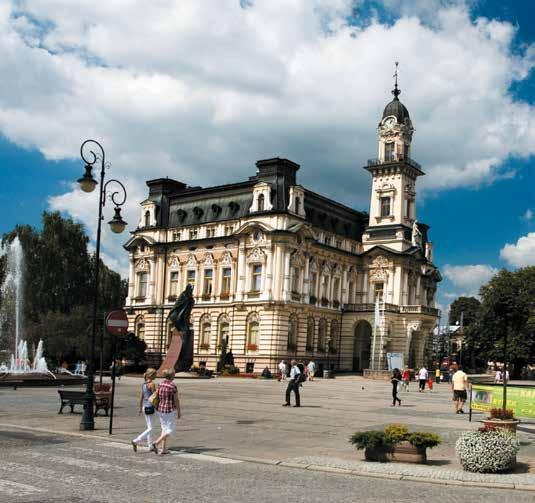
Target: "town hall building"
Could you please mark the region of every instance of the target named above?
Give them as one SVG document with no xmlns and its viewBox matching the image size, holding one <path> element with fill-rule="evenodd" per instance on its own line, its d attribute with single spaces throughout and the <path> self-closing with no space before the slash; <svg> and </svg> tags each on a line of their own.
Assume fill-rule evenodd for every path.
<svg viewBox="0 0 535 503">
<path fill-rule="evenodd" d="M 260 372 L 267 366 L 274 372 L 280 360 L 294 357 L 306 361 L 313 358 L 319 369 L 358 371 L 387 369 L 387 354 L 403 353 L 405 365 L 419 366 L 429 358 L 433 331 L 439 313 L 435 306 L 435 293 L 441 276 L 433 261 L 433 247 L 428 238 L 428 226 L 416 220 L 416 181 L 425 172 L 411 157 L 411 143 L 414 129 L 407 109 L 401 102 L 396 81 L 393 100 L 386 105 L 378 127 L 378 157 L 368 161 L 365 167 L 372 178 L 369 213 L 355 210 L 301 186 L 298 179 L 299 165 L 287 159 L 275 158 L 257 161 L 255 173 L 243 182 L 205 188 L 192 186 L 166 177 L 148 181 L 149 195 L 141 204 L 140 224 L 125 245 L 130 261 L 127 307 L 131 330 L 147 343 L 147 359 L 157 365 L 167 348 L 171 327 L 167 317 L 176 299 L 188 283 L 193 286 L 195 301 L 191 321 L 194 332 L 194 364 L 204 364 L 215 370 L 222 341 L 226 341 L 241 372 Z"/>
</svg>

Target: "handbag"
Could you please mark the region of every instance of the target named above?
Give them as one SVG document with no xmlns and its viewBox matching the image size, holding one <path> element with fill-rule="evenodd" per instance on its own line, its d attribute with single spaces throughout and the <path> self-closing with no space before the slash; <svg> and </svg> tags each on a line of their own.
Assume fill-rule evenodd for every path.
<svg viewBox="0 0 535 503">
<path fill-rule="evenodd" d="M 151 415 L 155 413 L 155 407 L 152 405 L 148 406 L 145 406 L 144 409 L 144 413 L 147 415 Z"/>
<path fill-rule="evenodd" d="M 151 405 L 156 408 L 158 407 L 160 400 L 158 392 L 158 390 L 156 390 L 149 398 L 148 400 Z"/>
</svg>

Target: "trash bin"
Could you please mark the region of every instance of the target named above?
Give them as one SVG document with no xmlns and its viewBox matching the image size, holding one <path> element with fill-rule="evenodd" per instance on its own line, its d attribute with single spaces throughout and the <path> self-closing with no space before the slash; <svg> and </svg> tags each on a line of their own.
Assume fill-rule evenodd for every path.
<svg viewBox="0 0 535 503">
<path fill-rule="evenodd" d="M 323 373 L 323 378 L 326 379 L 330 378 L 330 374 L 329 370 L 324 370 Z"/>
</svg>

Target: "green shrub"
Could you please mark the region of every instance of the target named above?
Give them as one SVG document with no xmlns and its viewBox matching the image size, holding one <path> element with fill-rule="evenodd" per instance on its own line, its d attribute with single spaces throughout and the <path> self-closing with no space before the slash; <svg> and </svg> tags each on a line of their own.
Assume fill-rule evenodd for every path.
<svg viewBox="0 0 535 503">
<path fill-rule="evenodd" d="M 475 431 L 467 432 L 460 436 L 456 443 L 455 449 L 460 460 L 461 464 L 466 471 L 482 473 L 493 473 L 505 470 L 514 466 L 519 448 L 519 442 L 514 434 L 500 430 L 494 431 Z"/>
<path fill-rule="evenodd" d="M 350 442 L 358 448 L 356 449 L 377 448 L 383 448 L 387 449 L 391 448 L 391 444 L 388 443 L 384 432 L 380 431 L 376 431 L 370 430 L 371 431 L 357 432 L 350 438 Z"/>
<path fill-rule="evenodd" d="M 430 432 L 414 432 L 407 435 L 406 440 L 410 443 L 415 447 L 420 448 L 433 448 L 441 443 L 441 438 L 437 434 Z"/>
<path fill-rule="evenodd" d="M 398 424 L 390 424 L 385 427 L 384 431 L 386 439 L 389 444 L 394 445 L 406 440 L 409 434 L 409 430 L 406 425 Z"/>
<path fill-rule="evenodd" d="M 240 373 L 240 371 L 238 367 L 231 365 L 225 365 L 221 371 L 222 375 L 236 375 Z"/>
</svg>

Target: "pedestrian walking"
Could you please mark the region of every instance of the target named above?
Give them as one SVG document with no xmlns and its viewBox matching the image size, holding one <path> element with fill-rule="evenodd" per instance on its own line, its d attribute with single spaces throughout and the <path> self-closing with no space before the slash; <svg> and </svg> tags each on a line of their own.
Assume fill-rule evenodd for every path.
<svg viewBox="0 0 535 503">
<path fill-rule="evenodd" d="M 156 391 L 156 387 L 153 381 L 156 378 L 157 372 L 154 368 L 148 368 L 144 374 L 144 382 L 141 389 L 139 400 L 138 415 L 143 414 L 147 427 L 145 431 L 143 432 L 131 442 L 134 452 L 137 452 L 137 447 L 142 441 L 146 439 L 147 445 L 150 451 L 154 451 L 156 449 L 152 442 L 152 433 L 154 428 L 155 416 L 155 408 L 149 401 L 150 396 Z"/>
<path fill-rule="evenodd" d="M 291 392 L 293 391 L 295 395 L 295 403 L 294 407 L 300 407 L 300 394 L 299 392 L 301 372 L 299 368 L 295 359 L 291 360 L 290 377 L 286 391 L 286 402 L 282 405 L 289 407 L 291 404 Z"/>
<path fill-rule="evenodd" d="M 410 375 L 410 371 L 408 367 L 405 367 L 405 368 L 402 374 L 402 382 L 404 390 L 407 392 L 409 391 Z"/>
<path fill-rule="evenodd" d="M 428 379 L 428 372 L 424 365 L 422 366 L 418 373 L 419 385 L 419 392 L 424 392 L 425 390 L 425 386 Z"/>
<path fill-rule="evenodd" d="M 433 387 L 434 382 L 432 376 L 429 376 L 427 383 L 430 393 L 431 391 L 432 393 Z"/>
<path fill-rule="evenodd" d="M 397 401 L 399 405 L 400 407 L 401 405 L 401 401 L 398 397 L 397 395 L 398 391 L 398 385 L 401 381 L 402 379 L 402 375 L 399 369 L 395 368 L 392 373 L 391 381 L 392 385 L 392 396 L 393 400 L 392 402 L 392 406 L 395 406 Z"/>
<path fill-rule="evenodd" d="M 180 405 L 177 388 L 173 381 L 175 374 L 174 369 L 164 369 L 162 373 L 164 378 L 158 388 L 158 394 L 159 402 L 157 406 L 158 415 L 160 420 L 161 430 L 161 434 L 153 445 L 158 449 L 154 451 L 160 455 L 169 454 L 167 447 L 168 438 L 176 431 L 176 422 L 181 416 Z"/>
<path fill-rule="evenodd" d="M 315 376 L 316 368 L 315 362 L 312 360 L 310 360 L 307 366 L 308 370 L 308 379 L 311 381 L 313 381 Z"/>
<path fill-rule="evenodd" d="M 457 371 L 453 375 L 451 381 L 452 382 L 451 387 L 453 394 L 454 407 L 456 414 L 464 414 L 463 407 L 467 399 L 467 392 L 468 378 L 467 374 L 462 371 L 461 367 L 458 367 Z"/>
<path fill-rule="evenodd" d="M 441 380 L 441 374 L 440 367 L 437 367 L 435 371 L 435 382 L 436 384 L 440 384 Z"/>
<path fill-rule="evenodd" d="M 502 374 L 500 369 L 499 368 L 496 372 L 494 382 L 495 380 L 495 384 L 499 384 L 501 382 L 502 378 Z"/>
<path fill-rule="evenodd" d="M 279 364 L 279 368 L 280 376 L 279 381 L 284 381 L 286 380 L 287 368 L 286 363 L 283 359 Z"/>
</svg>

